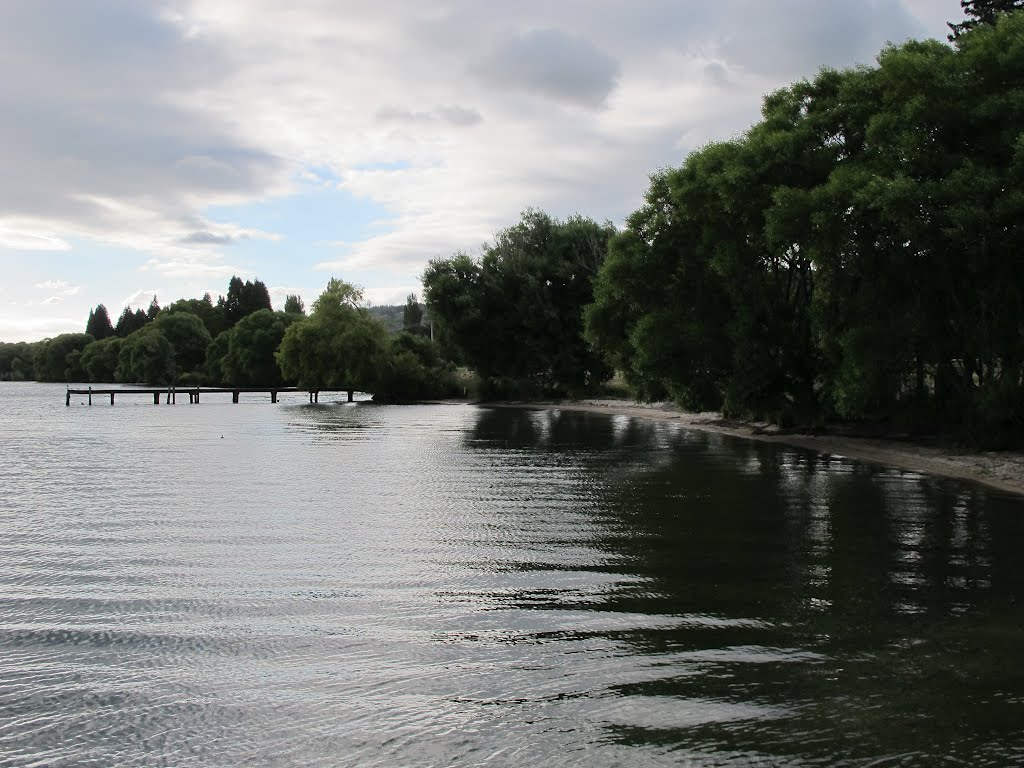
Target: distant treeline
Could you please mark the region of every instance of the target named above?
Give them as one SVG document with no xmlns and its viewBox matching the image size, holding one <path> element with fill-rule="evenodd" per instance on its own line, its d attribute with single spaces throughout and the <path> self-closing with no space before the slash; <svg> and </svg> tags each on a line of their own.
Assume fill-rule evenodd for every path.
<svg viewBox="0 0 1024 768">
<path fill-rule="evenodd" d="M 654 173 L 644 206 L 630 216 L 623 231 L 577 216 L 563 222 L 531 209 L 474 258 L 462 253 L 430 262 L 423 276 L 424 299 L 436 343 L 424 336 L 421 307 L 412 296 L 402 315 L 405 332 L 393 336 L 361 306 L 358 289 L 334 279 L 306 317 L 299 306 L 274 314 L 260 286 L 232 282 L 227 299 L 123 313 L 110 339 L 100 337 L 109 325 L 98 307 L 91 320 L 104 330 L 0 349 L 0 375 L 57 379 L 112 376 L 124 381 L 199 378 L 210 381 L 352 386 L 399 398 L 450 389 L 451 361 L 476 369 L 483 397 L 577 396 L 595 392 L 618 370 L 638 399 L 671 399 L 685 407 L 803 426 L 837 421 L 876 422 L 943 431 L 987 447 L 1024 444 L 1024 12 L 1024 0 L 964 0 L 967 21 L 952 26 L 951 44 L 917 40 L 883 49 L 875 66 L 822 72 L 765 97 L 761 121 L 735 140 L 710 144 L 688 156 L 681 167 Z M 122 322 L 142 326 L 118 336 Z"/>
<path fill-rule="evenodd" d="M 362 293 L 351 285 L 333 279 L 307 316 L 301 297 L 288 295 L 283 312 L 274 312 L 266 286 L 260 281 L 245 281 L 233 276 L 226 297 L 179 300 L 162 309 L 154 297 L 147 311 L 125 308 L 114 325 L 102 303 L 89 313 L 85 333 L 64 334 L 35 343 L 0 344 L 0 379 L 103 383 L 114 382 L 172 385 L 274 386 L 297 384 L 311 388 L 325 387 L 356 388 L 386 400 L 403 400 L 464 394 L 452 364 L 442 359 L 423 322 L 423 308 L 412 294 L 400 311 L 402 319 L 393 331 L 369 309 L 361 306 Z M 383 314 L 390 319 L 394 312 L 388 307 Z"/>
</svg>

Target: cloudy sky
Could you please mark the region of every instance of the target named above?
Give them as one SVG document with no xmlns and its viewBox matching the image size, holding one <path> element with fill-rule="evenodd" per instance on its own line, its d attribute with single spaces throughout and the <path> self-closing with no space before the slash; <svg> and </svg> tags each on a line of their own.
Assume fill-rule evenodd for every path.
<svg viewBox="0 0 1024 768">
<path fill-rule="evenodd" d="M 946 36 L 945 22 L 962 18 L 958 0 L 584 0 L 526 0 L 502 4 L 480 0 L 351 0 L 8 0 L 0 9 L 0 341 L 19 341 L 83 330 L 89 308 L 104 302 L 114 319 L 124 306 L 225 292 L 232 274 L 264 280 L 280 308 L 286 293 L 300 293 L 308 305 L 333 275 L 363 286 L 372 303 L 403 303 L 429 258 L 472 252 L 531 206 L 561 217 L 577 213 L 618 224 L 641 203 L 651 171 L 675 164 L 708 140 L 730 138 L 756 122 L 762 94 L 828 67 L 869 63 L 887 41 Z"/>
</svg>

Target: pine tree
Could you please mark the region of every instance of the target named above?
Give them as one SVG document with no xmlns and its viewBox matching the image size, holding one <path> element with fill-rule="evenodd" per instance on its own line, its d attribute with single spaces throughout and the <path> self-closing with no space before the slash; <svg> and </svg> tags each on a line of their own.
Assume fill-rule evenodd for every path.
<svg viewBox="0 0 1024 768">
<path fill-rule="evenodd" d="M 99 304 L 95 310 L 91 310 L 87 322 L 86 333 L 92 336 L 97 340 L 101 340 L 114 335 L 114 330 L 111 323 L 107 309 L 103 304 Z"/>
<path fill-rule="evenodd" d="M 961 6 L 968 19 L 957 24 L 948 23 L 952 33 L 948 37 L 949 41 L 954 41 L 962 35 L 980 24 L 994 24 L 1000 14 L 1012 12 L 1024 8 L 1024 0 L 961 0 Z"/>
<path fill-rule="evenodd" d="M 147 321 L 147 317 L 145 313 L 141 308 L 133 312 L 129 306 L 126 306 L 120 316 L 114 329 L 114 335 L 120 338 L 125 338 L 144 326 Z"/>
</svg>

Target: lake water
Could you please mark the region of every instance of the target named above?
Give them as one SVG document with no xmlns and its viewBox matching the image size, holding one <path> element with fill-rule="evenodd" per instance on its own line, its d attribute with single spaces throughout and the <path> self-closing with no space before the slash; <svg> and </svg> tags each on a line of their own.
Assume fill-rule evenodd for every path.
<svg viewBox="0 0 1024 768">
<path fill-rule="evenodd" d="M 143 396 L 119 398 L 116 405 L 64 406 L 64 386 L 1 383 L 0 393 L 0 766 L 1003 766 L 1024 765 L 1024 500 L 977 486 L 622 417 L 440 405 L 308 404 L 300 394 L 272 406 L 264 396 L 210 396 L 198 405 L 155 406 Z"/>
</svg>

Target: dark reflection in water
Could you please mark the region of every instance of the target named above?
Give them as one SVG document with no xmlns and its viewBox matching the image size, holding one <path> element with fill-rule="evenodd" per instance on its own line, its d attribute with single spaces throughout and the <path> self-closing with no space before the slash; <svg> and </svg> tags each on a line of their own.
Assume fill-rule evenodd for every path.
<svg viewBox="0 0 1024 768">
<path fill-rule="evenodd" d="M 1019 656 L 1024 638 L 1024 501 L 969 485 L 621 417 L 448 405 L 400 407 L 302 402 L 64 408 L 62 387 L 0 385 L 6 411 L 0 435 L 11 459 L 0 496 L 0 766 L 226 766 L 1011 765 L 1024 763 L 1024 681 Z"/>
<path fill-rule="evenodd" d="M 859 465 L 773 445 L 680 431 L 666 444 L 661 425 L 632 421 L 616 433 L 610 419 L 569 411 L 549 413 L 492 411 L 477 422 L 475 446 L 535 446 L 552 453 L 569 453 L 600 469 L 606 461 L 632 471 L 606 484 L 597 516 L 603 533 L 595 545 L 610 555 L 617 571 L 637 578 L 586 601 L 530 591 L 505 595 L 506 605 L 551 610 L 610 612 L 677 618 L 667 624 L 596 632 L 649 657 L 654 672 L 645 680 L 611 686 L 637 715 L 607 724 L 610 737 L 623 744 L 656 746 L 725 762 L 765 764 L 916 764 L 1009 765 L 1024 757 L 1024 666 L 1019 661 L 1024 633 L 1024 576 L 1019 547 L 1024 538 L 1021 501 L 960 483 Z M 613 452 L 579 453 L 587 445 L 613 445 Z M 558 566 L 532 562 L 521 565 L 535 570 Z"/>
</svg>

